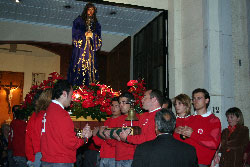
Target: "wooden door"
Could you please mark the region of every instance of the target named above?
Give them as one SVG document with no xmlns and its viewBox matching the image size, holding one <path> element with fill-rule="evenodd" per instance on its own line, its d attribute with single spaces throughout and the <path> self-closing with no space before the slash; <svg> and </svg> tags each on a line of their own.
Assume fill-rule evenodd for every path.
<svg viewBox="0 0 250 167">
<path fill-rule="evenodd" d="M 108 54 L 107 59 L 106 70 L 107 68 L 106 75 L 106 81 L 107 85 L 110 85 L 113 89 L 118 91 L 119 90 L 123 91 L 127 90 L 127 83 L 130 79 L 130 67 L 131 47 L 131 37 L 128 37 L 125 39 Z"/>
</svg>

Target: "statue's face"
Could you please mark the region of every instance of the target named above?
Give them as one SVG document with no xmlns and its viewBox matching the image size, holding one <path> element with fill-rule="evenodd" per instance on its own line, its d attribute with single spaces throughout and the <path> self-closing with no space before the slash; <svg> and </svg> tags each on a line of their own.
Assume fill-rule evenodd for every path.
<svg viewBox="0 0 250 167">
<path fill-rule="evenodd" d="M 91 17 L 92 17 L 95 11 L 93 7 L 91 7 L 87 9 L 87 15 Z"/>
</svg>

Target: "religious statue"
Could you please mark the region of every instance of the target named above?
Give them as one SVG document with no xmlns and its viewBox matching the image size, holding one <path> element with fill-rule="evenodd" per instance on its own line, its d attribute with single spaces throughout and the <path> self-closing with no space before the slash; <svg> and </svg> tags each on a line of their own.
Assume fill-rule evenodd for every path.
<svg viewBox="0 0 250 167">
<path fill-rule="evenodd" d="M 72 30 L 73 50 L 70 64 L 68 72 L 68 81 L 73 85 L 78 85 L 76 86 L 84 85 L 88 85 L 91 83 L 95 83 L 98 79 L 97 67 L 96 56 L 96 51 L 100 49 L 102 45 L 101 32 L 101 26 L 98 22 L 96 17 L 97 9 L 92 3 L 87 3 L 83 11 L 81 16 L 79 16 L 74 20 Z"/>
<path fill-rule="evenodd" d="M 11 112 L 12 104 L 13 93 L 16 89 L 20 88 L 16 85 L 12 85 L 12 83 L 11 81 L 9 85 L 0 85 L 1 86 L 3 86 L 4 91 L 5 89 L 6 95 L 6 101 L 8 105 L 8 114 L 12 113 Z"/>
</svg>

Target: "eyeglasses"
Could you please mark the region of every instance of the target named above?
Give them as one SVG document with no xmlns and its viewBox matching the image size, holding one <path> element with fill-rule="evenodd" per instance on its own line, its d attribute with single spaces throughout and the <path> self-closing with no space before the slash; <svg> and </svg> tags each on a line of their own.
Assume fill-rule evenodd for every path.
<svg viewBox="0 0 250 167">
<path fill-rule="evenodd" d="M 130 104 L 130 103 L 126 101 L 123 101 L 119 102 L 119 104 Z"/>
<path fill-rule="evenodd" d="M 192 101 L 198 101 L 202 99 L 203 98 L 205 97 L 195 97 L 197 98 L 193 98 Z"/>
</svg>

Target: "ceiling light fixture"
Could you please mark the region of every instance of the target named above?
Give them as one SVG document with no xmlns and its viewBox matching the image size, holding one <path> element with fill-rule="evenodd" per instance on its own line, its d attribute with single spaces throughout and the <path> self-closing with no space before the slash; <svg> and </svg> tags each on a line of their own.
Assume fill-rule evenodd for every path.
<svg viewBox="0 0 250 167">
<path fill-rule="evenodd" d="M 112 15 L 116 15 L 117 14 L 116 11 L 112 11 L 108 14 Z"/>
<path fill-rule="evenodd" d="M 64 8 L 67 9 L 71 9 L 73 7 L 70 5 L 65 5 Z"/>
</svg>

